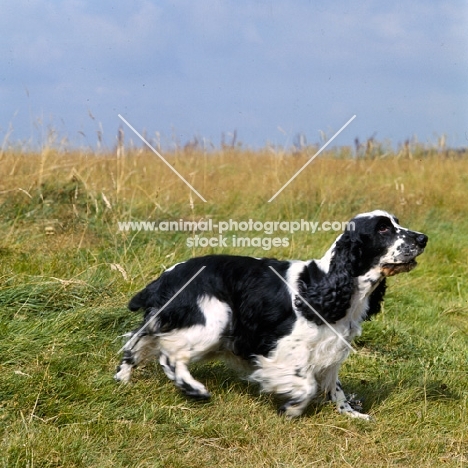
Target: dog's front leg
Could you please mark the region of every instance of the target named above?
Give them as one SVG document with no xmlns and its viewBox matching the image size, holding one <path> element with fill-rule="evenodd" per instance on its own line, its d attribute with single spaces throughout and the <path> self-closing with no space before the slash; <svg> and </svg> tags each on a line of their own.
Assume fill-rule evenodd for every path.
<svg viewBox="0 0 468 468">
<path fill-rule="evenodd" d="M 344 392 L 339 380 L 337 380 L 336 384 L 334 389 L 330 390 L 329 395 L 331 401 L 335 403 L 337 410 L 340 414 L 344 414 L 350 417 L 362 419 L 367 420 L 372 420 L 372 417 L 369 415 L 361 413 L 352 407 Z"/>
</svg>

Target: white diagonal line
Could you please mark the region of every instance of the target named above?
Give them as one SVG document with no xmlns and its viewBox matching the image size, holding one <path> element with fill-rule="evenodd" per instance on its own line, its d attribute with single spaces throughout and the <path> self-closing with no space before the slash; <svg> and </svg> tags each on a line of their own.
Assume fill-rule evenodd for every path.
<svg viewBox="0 0 468 468">
<path fill-rule="evenodd" d="M 341 335 L 312 307 L 289 283 L 271 266 L 268 267 L 287 285 L 289 289 L 303 301 L 322 321 L 338 338 L 342 341 L 351 351 L 356 352 L 355 350 L 345 338 Z"/>
<path fill-rule="evenodd" d="M 137 340 L 141 336 L 141 332 L 157 317 L 157 313 L 147 321 L 133 336 L 119 351 L 120 354 L 124 350 L 129 348 L 131 349 L 135 343 L 131 342 Z M 206 268 L 206 266 L 202 266 L 199 271 L 188 280 L 181 289 L 174 294 L 158 311 L 158 314 L 168 306 L 187 286 Z"/>
<path fill-rule="evenodd" d="M 318 156 L 337 136 L 357 117 L 355 115 L 333 135 L 333 137 L 324 144 L 315 155 L 310 158 L 295 174 L 289 179 L 287 183 L 282 186 L 268 201 L 268 204 L 279 195 L 298 175 Z"/>
<path fill-rule="evenodd" d="M 153 146 L 120 114 L 118 114 L 118 117 L 138 136 L 157 156 L 177 175 L 192 191 L 196 193 L 203 202 L 207 202 L 207 200 L 172 166 Z"/>
</svg>

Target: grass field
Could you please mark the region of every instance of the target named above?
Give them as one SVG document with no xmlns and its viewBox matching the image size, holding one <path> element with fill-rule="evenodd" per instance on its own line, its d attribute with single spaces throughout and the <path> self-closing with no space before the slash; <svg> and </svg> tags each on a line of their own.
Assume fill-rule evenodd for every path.
<svg viewBox="0 0 468 468">
<path fill-rule="evenodd" d="M 398 152 L 376 150 L 354 158 L 346 148 L 320 155 L 272 203 L 267 202 L 313 154 L 312 149 L 294 155 L 279 149 L 252 150 L 227 148 L 209 153 L 187 149 L 166 154 L 168 161 L 204 196 L 205 204 L 151 152 L 139 150 L 99 153 L 45 149 L 38 153 L 9 149 L 0 154 L 0 356 L 0 391 L 1 467 L 393 467 L 468 467 L 468 287 L 468 157 L 455 152 L 413 145 Z M 130 386 L 119 386 L 112 379 L 123 342 L 120 336 L 138 324 L 141 316 L 127 311 L 126 304 L 131 295 L 172 264 L 195 255 L 217 252 L 304 259 L 320 257 L 338 234 L 330 231 L 260 234 L 264 237 L 287 237 L 287 244 L 267 250 L 257 247 L 187 247 L 188 232 L 119 232 L 119 221 L 227 220 L 290 221 L 346 221 L 357 213 L 380 208 L 396 213 L 403 225 L 427 233 L 430 242 L 415 271 L 390 279 L 383 313 L 365 325 L 363 334 L 355 344 L 356 351 L 342 367 L 341 379 L 347 392 L 356 394 L 364 400 L 364 409 L 376 419 L 371 423 L 347 419 L 327 403 L 312 405 L 302 418 L 290 421 L 276 415 L 276 402 L 267 395 L 258 396 L 256 389 L 218 362 L 195 366 L 193 373 L 214 395 L 205 405 L 185 399 L 154 363 L 136 370 Z M 231 230 L 227 235 L 260 236 Z"/>
</svg>

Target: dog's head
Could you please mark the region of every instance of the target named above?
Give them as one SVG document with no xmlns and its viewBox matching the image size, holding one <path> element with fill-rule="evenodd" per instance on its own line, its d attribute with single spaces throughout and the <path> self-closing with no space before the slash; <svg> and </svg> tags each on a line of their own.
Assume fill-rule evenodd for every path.
<svg viewBox="0 0 468 468">
<path fill-rule="evenodd" d="M 359 276 L 371 270 L 377 269 L 381 276 L 385 277 L 412 270 L 417 264 L 415 258 L 423 252 L 428 240 L 425 234 L 407 229 L 401 226 L 396 217 L 384 211 L 378 210 L 372 212 L 360 214 L 350 221 L 347 229 L 339 241 L 337 247 L 342 242 L 347 244 L 345 249 L 350 251 L 352 256 L 351 266 L 354 276 Z"/>
</svg>

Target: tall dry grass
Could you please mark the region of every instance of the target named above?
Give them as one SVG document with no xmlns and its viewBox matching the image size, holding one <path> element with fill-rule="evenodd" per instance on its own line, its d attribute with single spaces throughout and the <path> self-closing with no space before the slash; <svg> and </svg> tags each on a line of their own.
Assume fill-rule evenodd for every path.
<svg viewBox="0 0 468 468">
<path fill-rule="evenodd" d="M 442 204 L 452 214 L 459 214 L 466 209 L 467 158 L 458 152 L 419 148 L 411 153 L 411 158 L 406 152 L 385 153 L 376 157 L 350 157 L 348 148 L 319 155 L 271 204 L 266 202 L 313 156 L 314 148 L 294 153 L 272 148 L 255 151 L 230 148 L 208 153 L 197 150 L 181 150 L 163 155 L 166 159 L 208 201 L 204 204 L 158 157 L 148 150 L 112 151 L 98 154 L 87 151 L 62 151 L 46 148 L 38 153 L 23 153 L 19 151 L 5 151 L 0 158 L 0 198 L 19 192 L 27 199 L 47 185 L 58 185 L 78 181 L 91 200 L 107 200 L 112 207 L 123 201 L 128 211 L 145 205 L 149 215 L 170 210 L 173 205 L 184 211 L 188 208 L 199 215 L 228 211 L 239 214 L 248 212 L 252 206 L 263 207 L 266 214 L 296 215 L 294 206 L 307 207 L 310 216 L 319 210 L 322 214 L 348 217 L 354 211 L 370 210 L 378 206 L 404 214 L 417 213 L 419 207 L 430 205 L 436 208 Z"/>
<path fill-rule="evenodd" d="M 163 155 L 207 200 L 205 204 L 150 151 L 120 147 L 118 151 L 97 152 L 48 148 L 39 152 L 5 149 L 0 156 L 0 373 L 1 466 L 88 467 L 144 466 L 161 467 L 385 466 L 462 467 L 468 463 L 468 380 L 466 371 L 468 307 L 466 280 L 468 273 L 468 159 L 463 152 L 407 145 L 394 152 L 372 140 L 355 151 L 347 147 L 321 154 L 269 204 L 268 200 L 313 156 L 315 147 L 293 152 L 271 147 L 256 151 L 226 146 L 208 153 L 192 146 Z M 214 393 L 212 402 L 202 405 L 186 400 L 153 364 L 135 371 L 134 385 L 121 389 L 112 380 L 121 344 L 119 336 L 136 326 L 141 317 L 126 311 L 127 298 L 167 267 L 190 256 L 220 252 L 308 259 L 322 254 L 338 233 L 330 232 L 289 234 L 289 246 L 265 250 L 221 248 L 189 249 L 185 244 L 187 233 L 118 232 L 118 220 L 228 219 L 340 221 L 375 207 L 393 211 L 405 225 L 429 234 L 429 244 L 414 272 L 390 279 L 383 312 L 364 326 L 364 333 L 354 345 L 357 350 L 343 366 L 341 377 L 346 389 L 364 399 L 364 409 L 377 419 L 371 424 L 341 418 L 330 405 L 311 405 L 305 417 L 293 422 L 277 417 L 275 401 L 259 395 L 222 365 L 198 365 L 193 372 Z"/>
</svg>

